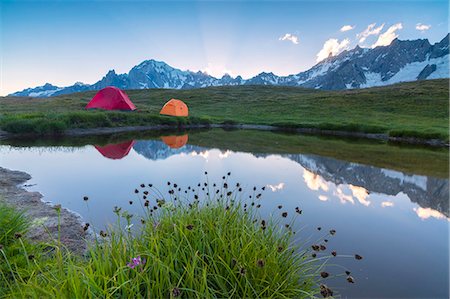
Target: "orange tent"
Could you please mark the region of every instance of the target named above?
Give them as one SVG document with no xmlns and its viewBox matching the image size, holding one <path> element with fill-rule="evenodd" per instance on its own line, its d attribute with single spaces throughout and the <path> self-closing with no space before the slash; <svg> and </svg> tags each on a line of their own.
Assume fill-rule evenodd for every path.
<svg viewBox="0 0 450 299">
<path fill-rule="evenodd" d="M 188 135 L 186 133 L 185 135 L 179 136 L 162 136 L 161 138 L 163 142 L 171 148 L 177 149 L 182 147 L 187 143 L 188 139 Z"/>
<path fill-rule="evenodd" d="M 166 103 L 163 107 L 160 112 L 160 114 L 175 116 L 188 116 L 188 108 L 186 104 L 183 101 L 175 99 L 172 99 Z"/>
</svg>

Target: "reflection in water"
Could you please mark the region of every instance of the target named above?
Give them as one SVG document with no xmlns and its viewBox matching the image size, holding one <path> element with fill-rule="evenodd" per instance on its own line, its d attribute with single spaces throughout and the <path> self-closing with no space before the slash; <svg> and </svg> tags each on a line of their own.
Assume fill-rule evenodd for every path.
<svg viewBox="0 0 450 299">
<path fill-rule="evenodd" d="M 130 151 L 133 146 L 135 141 L 134 140 L 131 140 L 117 144 L 110 144 L 103 146 L 94 145 L 95 148 L 105 157 L 111 159 L 121 159 L 129 154 Z"/>
<path fill-rule="evenodd" d="M 433 209 L 429 208 L 424 208 L 420 207 L 418 208 L 414 208 L 414 210 L 418 216 L 420 218 L 425 220 L 431 217 L 438 219 L 448 219 L 450 222 L 450 219 L 441 213 Z"/>
<path fill-rule="evenodd" d="M 335 194 L 342 202 L 354 202 L 353 196 L 362 204 L 367 206 L 370 202 L 367 199 L 371 192 L 395 196 L 402 192 L 406 194 L 412 202 L 419 204 L 422 208 L 431 208 L 448 217 L 449 217 L 449 203 L 448 199 L 449 189 L 449 180 L 417 175 L 408 175 L 401 172 L 365 165 L 337 160 L 330 158 L 313 155 L 288 155 L 289 158 L 301 164 L 307 170 L 317 176 L 313 179 L 314 184 L 311 183 L 311 174 L 307 174 L 308 181 L 304 180 L 308 185 L 317 188 L 316 183 L 322 188 L 330 182 L 334 183 L 337 187 Z M 345 194 L 342 188 L 343 183 L 349 185 L 352 195 Z"/>
<path fill-rule="evenodd" d="M 365 206 L 371 206 L 370 193 L 376 193 L 394 196 L 400 193 L 406 194 L 411 201 L 417 203 L 420 207 L 416 212 L 423 220 L 430 217 L 441 219 L 449 217 L 448 206 L 449 180 L 416 175 L 408 175 L 401 172 L 390 170 L 313 155 L 294 154 L 280 155 L 301 165 L 303 169 L 303 179 L 309 189 L 325 193 L 318 195 L 319 201 L 328 201 L 331 195 L 338 198 L 341 203 L 355 204 L 355 200 Z M 187 144 L 179 148 L 172 148 L 164 142 L 152 140 L 146 141 L 137 141 L 134 146 L 134 151 L 150 160 L 164 160 L 173 155 L 184 154 L 192 156 L 200 156 L 208 160 L 210 150 L 206 148 Z M 267 185 L 272 191 L 281 190 L 285 186 L 282 182 L 277 185 Z M 232 152 L 228 150 L 219 152 L 219 159 L 227 158 Z M 380 207 L 391 207 L 395 204 L 390 201 L 382 201 Z M 272 154 L 251 154 L 257 157 L 267 157 Z"/>
<path fill-rule="evenodd" d="M 142 183 L 150 183 L 164 187 L 167 178 L 175 181 L 184 187 L 202 182 L 205 170 L 213 183 L 228 171 L 232 171 L 234 180 L 241 183 L 244 190 L 251 189 L 255 184 L 267 187 L 260 211 L 264 217 L 278 210 L 276 206 L 281 205 L 287 209 L 299 206 L 305 211 L 300 217 L 298 238 L 302 242 L 312 240 L 307 234 L 315 232 L 318 226 L 328 229 L 332 228 L 338 230 L 339 238 L 329 242 L 330 248 L 337 250 L 339 255 L 349 253 L 356 248 L 365 258 L 360 269 L 354 266 L 354 259 L 340 259 L 335 262 L 341 266 L 351 268 L 357 282 L 349 287 L 346 281 L 337 280 L 329 283 L 337 285 L 344 297 L 428 297 L 448 297 L 448 200 L 449 180 L 426 176 L 408 174 L 383 168 L 349 162 L 312 154 L 278 154 L 288 152 L 296 152 L 295 148 L 274 150 L 244 143 L 246 139 L 240 135 L 240 139 L 235 138 L 216 148 L 186 144 L 177 141 L 149 140 L 130 141 L 95 148 L 84 143 L 74 151 L 69 147 L 0 147 L 2 167 L 26 171 L 33 176 L 31 191 L 41 191 L 45 199 L 62 205 L 79 213 L 95 227 L 103 228 L 105 224 L 113 222 L 115 214 L 104 208 L 127 203 L 135 187 Z M 240 140 L 248 150 L 229 150 Z M 139 215 L 140 205 L 127 206 L 134 215 Z M 88 208 L 82 198 L 85 194 L 92 198 Z M 199 144 L 208 144 L 209 139 L 201 139 Z M 118 138 L 103 140 L 103 144 Z M 342 269 L 336 269 L 336 274 L 342 273 Z M 398 286 L 409 286 L 405 290 Z M 190 142 L 196 142 L 193 135 Z M 106 158 L 100 157 L 97 150 Z"/>
<path fill-rule="evenodd" d="M 281 190 L 283 189 L 285 184 L 284 183 L 280 183 L 276 185 L 269 184 L 267 185 L 266 186 L 271 189 L 272 192 L 278 192 L 276 191 Z"/>
<path fill-rule="evenodd" d="M 385 208 L 386 207 L 393 207 L 394 205 L 394 203 L 390 201 L 384 201 L 381 203 L 381 207 Z"/>
<path fill-rule="evenodd" d="M 324 191 L 328 191 L 329 188 L 327 183 L 323 180 L 323 178 L 316 174 L 311 171 L 306 170 L 305 168 L 303 172 L 303 177 L 306 184 L 311 190 L 317 191 L 320 189 Z"/>
<path fill-rule="evenodd" d="M 182 147 L 186 145 L 188 141 L 188 135 L 187 134 L 180 136 L 176 135 L 166 136 L 162 136 L 161 138 L 164 143 L 171 148 L 177 149 Z"/>
</svg>

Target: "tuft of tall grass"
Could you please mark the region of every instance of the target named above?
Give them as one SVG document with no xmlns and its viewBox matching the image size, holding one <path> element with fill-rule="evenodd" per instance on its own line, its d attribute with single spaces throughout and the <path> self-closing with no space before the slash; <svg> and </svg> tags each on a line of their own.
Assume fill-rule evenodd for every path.
<svg viewBox="0 0 450 299">
<path fill-rule="evenodd" d="M 228 190 L 226 185 L 206 196 L 201 202 L 197 194 L 193 201 L 176 193 L 176 187 L 169 193 L 171 197 L 167 200 L 154 188 L 155 199 L 142 201 L 144 216 L 133 232 L 133 215 L 116 206 L 117 223 L 106 231 L 101 231 L 85 256 L 77 256 L 67 252 L 58 240 L 44 253 L 35 254 L 32 263 L 20 264 L 11 263 L 13 256 L 2 248 L 3 261 L 13 265 L 3 273 L 14 273 L 14 277 L 2 275 L 0 285 L 7 297 L 23 298 L 27 297 L 100 298 L 120 297 L 127 298 L 172 298 L 176 297 L 191 298 L 221 298 L 226 297 L 249 298 L 309 298 L 319 293 L 318 272 L 321 266 L 311 258 L 307 251 L 294 244 L 292 231 L 284 229 L 275 219 L 260 219 L 257 207 L 242 204 L 237 190 Z M 30 254 L 23 245 L 22 252 L 15 252 L 14 255 L 26 257 Z"/>
</svg>

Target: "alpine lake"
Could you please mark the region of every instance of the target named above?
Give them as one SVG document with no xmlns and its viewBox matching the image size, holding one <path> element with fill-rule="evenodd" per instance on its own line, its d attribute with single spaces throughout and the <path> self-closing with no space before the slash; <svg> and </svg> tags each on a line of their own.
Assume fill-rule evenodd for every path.
<svg viewBox="0 0 450 299">
<path fill-rule="evenodd" d="M 40 192 L 49 203 L 58 204 L 78 214 L 98 231 L 117 221 L 112 209 L 118 205 L 133 214 L 137 227 L 142 209 L 142 193 L 134 193 L 142 185 L 152 184 L 156 191 L 147 195 L 151 203 L 162 197 L 169 201 L 177 196 L 191 198 L 196 194 L 202 198 L 214 188 L 222 188 L 225 181 L 238 198 L 250 206 L 262 205 L 256 210 L 262 217 L 279 219 L 281 225 L 292 224 L 296 242 L 308 248 L 327 238 L 327 250 L 317 253 L 318 257 L 328 256 L 325 267 L 331 276 L 324 280 L 339 296 L 357 298 L 366 297 L 377 298 L 396 297 L 449 298 L 449 166 L 448 149 L 393 144 L 377 141 L 323 137 L 263 131 L 215 129 L 183 132 L 138 132 L 84 137 L 2 140 L 0 146 L 0 167 L 28 172 L 33 178 L 24 185 L 27 190 Z M 356 283 L 347 283 L 345 270 L 351 271 Z M 175 183 L 178 187 L 173 195 L 167 192 Z M 355 260 L 354 254 L 362 255 L 362 260 Z M 337 257 L 330 256 L 330 251 L 336 251 Z M 329 230 L 335 230 L 336 234 L 330 237 Z M 90 197 L 88 202 L 83 200 L 84 195 Z M 297 206 L 302 213 L 295 213 Z M 288 217 L 280 217 L 286 211 Z M 237 183 L 243 190 L 238 192 Z"/>
</svg>

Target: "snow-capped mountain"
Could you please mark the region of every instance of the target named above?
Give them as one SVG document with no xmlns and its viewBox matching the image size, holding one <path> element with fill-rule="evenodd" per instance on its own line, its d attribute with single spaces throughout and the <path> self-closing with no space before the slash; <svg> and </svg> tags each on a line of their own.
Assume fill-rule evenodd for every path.
<svg viewBox="0 0 450 299">
<path fill-rule="evenodd" d="M 362 48 L 358 46 L 351 50 L 345 51 L 336 56 L 331 56 L 318 63 L 309 70 L 288 76 L 278 76 L 272 73 L 263 72 L 252 78 L 245 80 L 240 76 L 234 78 L 226 74 L 221 78 L 216 78 L 200 71 L 196 72 L 182 70 L 174 68 L 163 62 L 152 60 L 147 60 L 132 68 L 128 74 L 116 74 L 114 70 L 109 71 L 101 80 L 91 85 L 77 83 L 68 87 L 58 87 L 48 83 L 43 86 L 25 89 L 10 95 L 15 96 L 47 97 L 89 90 L 96 90 L 109 86 L 114 86 L 124 89 L 166 88 L 183 89 L 230 85 L 277 85 L 296 86 L 319 89 L 335 90 L 359 88 L 387 85 L 395 83 L 427 79 L 449 78 L 449 34 L 438 43 L 431 45 L 427 39 L 409 40 L 402 41 L 397 39 L 393 40 L 390 45 L 373 48 Z"/>
</svg>

